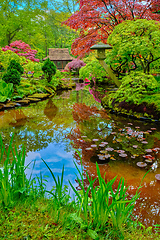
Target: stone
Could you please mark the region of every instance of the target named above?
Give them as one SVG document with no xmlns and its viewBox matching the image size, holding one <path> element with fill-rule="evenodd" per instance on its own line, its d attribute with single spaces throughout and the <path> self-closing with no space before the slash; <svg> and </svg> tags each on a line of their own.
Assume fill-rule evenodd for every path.
<svg viewBox="0 0 160 240">
<path fill-rule="evenodd" d="M 36 93 L 32 95 L 30 95 L 26 98 L 30 98 L 28 99 L 32 98 L 43 99 L 47 99 L 45 98 L 49 97 L 50 94 L 40 93 Z"/>
</svg>

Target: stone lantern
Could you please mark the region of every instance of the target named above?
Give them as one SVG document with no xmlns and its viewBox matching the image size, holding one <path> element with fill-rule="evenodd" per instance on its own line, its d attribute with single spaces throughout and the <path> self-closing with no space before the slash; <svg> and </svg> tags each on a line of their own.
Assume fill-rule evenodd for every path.
<svg viewBox="0 0 160 240">
<path fill-rule="evenodd" d="M 89 49 L 93 50 L 97 50 L 97 57 L 96 57 L 99 62 L 104 69 L 105 69 L 108 74 L 117 86 L 120 87 L 121 84 L 118 79 L 115 75 L 110 67 L 105 63 L 104 59 L 106 59 L 105 50 L 106 49 L 112 49 L 112 46 L 111 46 L 107 44 L 99 43 L 94 45 Z"/>
</svg>

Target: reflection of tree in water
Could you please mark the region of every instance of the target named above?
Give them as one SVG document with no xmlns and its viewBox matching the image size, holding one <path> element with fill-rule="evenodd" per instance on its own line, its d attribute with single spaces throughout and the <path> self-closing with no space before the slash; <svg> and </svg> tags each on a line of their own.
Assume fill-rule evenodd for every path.
<svg viewBox="0 0 160 240">
<path fill-rule="evenodd" d="M 14 126 L 24 126 L 27 120 L 27 118 L 24 113 L 22 109 L 16 109 L 15 111 L 11 111 L 10 114 L 10 116 L 12 120 L 9 124 L 9 125 Z"/>
<path fill-rule="evenodd" d="M 58 111 L 58 109 L 56 105 L 54 104 L 52 99 L 50 98 L 48 101 L 44 110 L 44 114 L 47 116 L 50 121 L 52 121 L 52 120 L 56 115 Z"/>
<path fill-rule="evenodd" d="M 12 109 L 6 112 L 1 116 L 0 123 L 0 128 L 3 141 L 6 147 L 7 147 L 10 141 L 12 135 L 14 134 L 13 145 L 16 145 L 18 149 L 21 149 L 21 146 L 24 145 L 26 149 L 26 153 L 30 151 L 38 151 L 47 147 L 50 143 L 55 142 L 63 142 L 67 151 L 71 148 L 68 145 L 68 139 L 64 138 L 66 133 L 67 135 L 69 130 L 65 131 L 68 126 L 70 130 L 70 122 L 73 117 L 68 117 L 72 110 L 64 112 L 64 107 L 62 105 L 62 101 L 58 100 L 56 105 L 54 103 L 52 99 L 38 103 L 37 104 L 33 104 L 27 107 L 23 107 L 22 109 Z M 59 107 L 55 106 L 59 104 L 61 107 L 60 111 L 58 111 Z M 50 121 L 54 119 L 54 121 Z"/>
<path fill-rule="evenodd" d="M 89 89 L 90 95 L 91 93 L 96 101 L 101 103 L 102 98 L 105 96 L 105 90 L 104 89 L 100 89 L 98 86 L 94 85 L 91 89 L 89 86 Z"/>
</svg>

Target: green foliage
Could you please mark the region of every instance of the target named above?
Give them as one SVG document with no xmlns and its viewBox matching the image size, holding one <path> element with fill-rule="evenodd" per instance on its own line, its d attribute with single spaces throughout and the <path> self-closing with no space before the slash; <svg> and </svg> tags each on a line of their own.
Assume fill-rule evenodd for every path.
<svg viewBox="0 0 160 240">
<path fill-rule="evenodd" d="M 19 152 L 15 146 L 15 154 L 12 147 L 13 135 L 12 137 L 9 146 L 8 151 L 6 150 L 1 137 L 0 135 L 0 150 L 1 154 L 0 163 L 5 156 L 6 159 L 4 165 L 2 169 L 0 169 L 0 204 L 4 205 L 6 207 L 10 206 L 16 198 L 27 194 L 29 190 L 29 182 L 26 177 L 25 172 L 26 167 L 24 166 L 25 158 L 25 150 L 23 146 L 21 152 L 17 153 Z M 10 160 L 10 156 L 12 154 L 13 158 L 12 163 Z"/>
<path fill-rule="evenodd" d="M 15 85 L 19 85 L 20 83 L 21 78 L 20 73 L 15 69 L 13 68 L 8 71 L 3 75 L 2 80 L 6 82 L 7 83 L 13 83 L 14 87 Z"/>
<path fill-rule="evenodd" d="M 70 197 L 68 196 L 67 195 L 68 191 L 68 187 L 67 186 L 63 186 L 64 172 L 64 167 L 63 165 L 62 171 L 61 178 L 58 176 L 57 180 L 54 174 L 46 162 L 42 159 L 42 160 L 45 164 L 50 172 L 54 181 L 55 185 L 52 189 L 51 191 L 46 191 L 52 195 L 53 199 L 56 203 L 58 210 L 62 205 L 66 205 L 69 201 Z"/>
<path fill-rule="evenodd" d="M 9 98 L 12 96 L 13 90 L 13 84 L 11 83 L 7 84 L 5 81 L 1 80 L 0 81 L 0 102 L 4 102 Z"/>
<path fill-rule="evenodd" d="M 115 105 L 116 102 L 121 102 L 123 101 L 136 104 L 140 103 L 145 96 L 148 95 L 152 94 L 158 91 L 158 84 L 154 77 L 151 75 L 147 75 L 143 73 L 139 72 L 134 72 L 129 75 L 125 76 L 122 80 L 122 83 L 120 87 L 116 92 L 109 95 L 109 105 L 111 108 L 113 101 Z"/>
<path fill-rule="evenodd" d="M 107 61 L 111 66 L 116 73 L 124 75 L 126 71 L 137 70 L 142 69 L 144 73 L 149 73 L 150 69 L 150 64 L 155 62 L 156 60 L 160 59 L 160 53 L 159 49 L 160 45 L 160 23 L 153 20 L 140 19 L 136 20 L 128 20 L 123 22 L 115 27 L 115 28 L 108 38 L 108 43 L 113 46 L 113 50 L 108 53 L 107 57 Z"/>
<path fill-rule="evenodd" d="M 81 79 L 82 77 L 84 81 L 86 77 L 87 79 L 91 80 L 95 78 L 100 80 L 98 81 L 102 81 L 105 76 L 106 78 L 106 72 L 102 66 L 100 65 L 99 61 L 95 59 L 96 60 L 93 60 L 86 64 L 86 66 L 82 67 L 79 72 L 79 76 Z"/>
<path fill-rule="evenodd" d="M 7 71 L 10 71 L 12 69 L 16 69 L 19 73 L 20 75 L 23 74 L 24 70 L 22 66 L 21 67 L 20 63 L 16 62 L 13 58 L 13 60 L 11 60 L 9 65 L 7 69 Z"/>
<path fill-rule="evenodd" d="M 77 175 L 77 180 L 82 190 L 80 192 L 76 190 L 73 186 L 69 180 L 71 186 L 77 197 L 79 204 L 79 218 L 82 212 L 84 216 L 84 221 L 83 225 L 87 228 L 104 229 L 107 222 L 109 222 L 111 217 L 111 222 L 115 229 L 121 230 L 123 224 L 127 223 L 133 210 L 135 203 L 139 196 L 139 188 L 134 196 L 129 200 L 127 200 L 127 188 L 124 183 L 124 179 L 120 179 L 118 187 L 115 193 L 112 188 L 112 186 L 116 179 L 116 177 L 106 183 L 103 177 L 101 176 L 99 168 L 97 163 L 96 163 L 99 186 L 94 187 L 94 183 L 97 179 L 90 179 L 87 173 L 87 178 L 89 182 L 89 185 L 86 190 L 83 177 L 83 168 L 81 163 L 81 172 L 78 168 L 75 163 L 78 173 L 79 171 L 80 179 Z"/>
<path fill-rule="evenodd" d="M 22 65 L 24 65 L 26 63 L 26 59 L 25 57 L 19 56 L 15 53 L 14 52 L 9 50 L 7 51 L 2 51 L 1 47 L 0 50 L 0 62 L 4 69 L 4 70 L 8 70 L 7 69 L 9 65 L 11 60 L 14 60 Z"/>
<path fill-rule="evenodd" d="M 29 76 L 28 72 L 29 73 L 33 73 L 31 74 L 35 77 L 38 77 L 42 75 L 43 74 L 42 67 L 42 63 L 38 62 L 34 62 L 30 60 L 27 60 L 27 62 L 24 66 L 25 73 L 28 78 Z"/>
<path fill-rule="evenodd" d="M 136 193 L 129 201 L 127 198 L 127 188 L 124 182 L 124 179 L 120 179 L 117 189 L 114 192 L 112 187 L 116 179 L 116 177 L 106 183 L 105 178 L 101 176 L 99 168 L 97 163 L 97 178 L 99 182 L 98 186 L 94 188 L 94 183 L 96 179 L 89 178 L 88 174 L 86 175 L 90 185 L 86 189 L 84 181 L 83 169 L 81 164 L 81 171 L 76 165 L 80 178 L 77 175 L 77 180 L 82 190 L 80 191 L 76 190 L 70 182 L 70 184 L 77 197 L 71 203 L 68 187 L 63 185 L 64 175 L 64 167 L 63 167 L 61 177 L 56 178 L 54 174 L 46 162 L 43 160 L 51 174 L 55 185 L 51 191 L 46 191 L 46 187 L 42 178 L 42 174 L 37 178 L 39 186 L 35 185 L 35 179 L 27 178 L 25 174 L 25 170 L 28 166 L 25 167 L 25 151 L 24 147 L 18 152 L 17 148 L 13 149 L 12 145 L 13 135 L 7 151 L 0 136 L 0 162 L 5 159 L 4 165 L 0 170 L 0 210 L 1 214 L 0 227 L 0 233 L 3 225 L 3 233 L 0 237 L 10 236 L 15 239 L 18 236 L 26 236 L 26 232 L 24 226 L 32 224 L 30 236 L 50 237 L 52 231 L 52 236 L 58 236 L 62 239 L 65 229 L 68 231 L 65 233 L 66 239 L 72 239 L 71 233 L 74 231 L 74 235 L 79 236 L 81 240 L 84 236 L 89 237 L 92 239 L 108 239 L 107 236 L 116 239 L 120 236 L 124 239 L 131 239 L 132 233 L 129 237 L 128 235 L 130 231 L 135 232 L 134 222 L 130 220 L 134 205 L 139 196 L 139 190 L 141 186 L 137 189 Z M 151 227 L 146 229 L 140 222 L 138 226 L 143 227 L 143 231 L 144 237 L 151 233 Z M 52 198 L 48 199 L 44 199 L 45 193 L 47 192 L 51 194 Z M 39 226 L 40 222 L 45 223 L 42 229 L 38 227 L 38 233 L 36 225 Z M 20 222 L 24 222 L 22 228 L 18 229 Z M 158 234 L 158 224 L 156 230 Z M 15 225 L 15 230 L 11 231 L 14 227 Z M 124 232 L 124 224 L 125 225 L 125 234 Z M 127 226 L 130 227 L 128 232 Z M 14 212 L 13 210 L 12 206 L 14 206 Z M 125 238 L 126 233 L 127 237 Z"/>
<path fill-rule="evenodd" d="M 42 65 L 42 70 L 44 73 L 48 82 L 50 82 L 52 80 L 52 76 L 55 75 L 56 71 L 56 65 L 52 62 L 51 61 L 48 57 L 45 61 L 43 67 Z"/>
</svg>

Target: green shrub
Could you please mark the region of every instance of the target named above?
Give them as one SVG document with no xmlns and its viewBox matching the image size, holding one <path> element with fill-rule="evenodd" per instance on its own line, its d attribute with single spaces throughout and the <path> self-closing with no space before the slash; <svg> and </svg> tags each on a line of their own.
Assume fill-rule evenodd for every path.
<svg viewBox="0 0 160 240">
<path fill-rule="evenodd" d="M 129 75 L 125 76 L 122 80 L 122 83 L 120 87 L 116 92 L 109 95 L 109 100 L 110 104 L 109 105 L 113 103 L 125 101 L 126 102 L 134 103 L 135 104 L 139 104 L 139 102 L 142 102 L 142 98 L 143 98 L 147 95 L 149 95 L 157 92 L 158 90 L 158 84 L 154 77 L 151 75 L 147 75 L 141 72 L 134 72 Z"/>
<path fill-rule="evenodd" d="M 21 74 L 23 74 L 24 70 L 22 66 L 21 67 L 20 63 L 16 62 L 15 60 L 11 60 L 9 65 L 7 69 L 7 71 L 10 71 L 11 69 L 15 69 Z"/>
<path fill-rule="evenodd" d="M 13 85 L 19 85 L 20 83 L 20 78 L 21 80 L 20 73 L 15 69 L 13 68 L 11 69 L 4 74 L 2 78 L 2 80 L 6 82 L 7 83 L 13 83 Z"/>
<path fill-rule="evenodd" d="M 42 65 L 42 70 L 44 73 L 48 82 L 50 82 L 52 80 L 52 76 L 55 75 L 56 71 L 56 66 L 53 62 L 52 63 L 48 57 L 45 61 L 43 67 Z"/>
<path fill-rule="evenodd" d="M 83 67 L 79 70 L 79 76 L 81 79 L 82 77 L 84 81 L 86 77 L 87 79 L 92 80 L 94 78 L 96 78 L 100 80 L 101 82 L 105 76 L 106 77 L 107 74 L 103 67 L 101 66 L 98 60 L 92 60 Z"/>
</svg>

